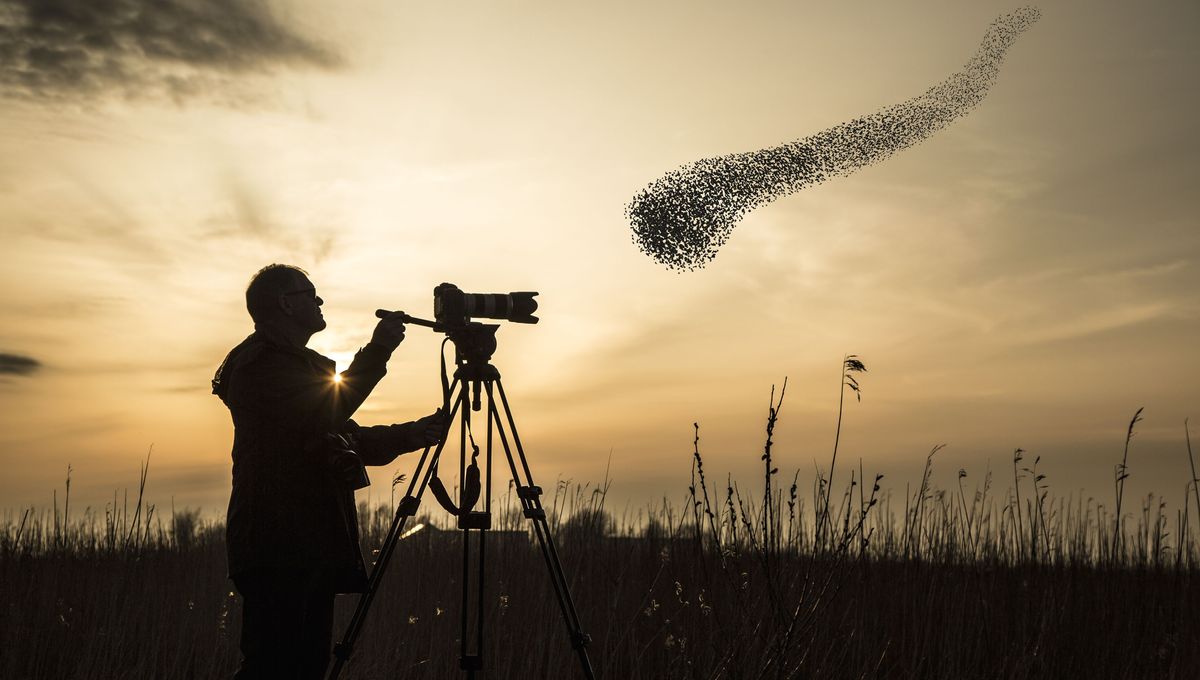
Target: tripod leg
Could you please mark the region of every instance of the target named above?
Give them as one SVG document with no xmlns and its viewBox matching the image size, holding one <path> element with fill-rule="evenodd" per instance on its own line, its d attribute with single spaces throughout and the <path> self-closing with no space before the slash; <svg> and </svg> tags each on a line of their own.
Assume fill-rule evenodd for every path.
<svg viewBox="0 0 1200 680">
<path fill-rule="evenodd" d="M 487 428 L 484 466 L 486 471 L 482 486 L 483 510 L 476 512 L 467 506 L 468 500 L 460 500 L 459 526 L 461 530 L 463 556 L 462 569 L 462 601 L 460 619 L 460 666 L 467 674 L 468 680 L 474 680 L 483 669 L 485 593 L 486 579 L 486 550 L 487 536 L 491 523 L 491 474 L 493 413 L 489 407 L 487 418 Z M 469 429 L 469 415 L 464 397 L 463 407 L 464 423 L 461 446 L 462 452 L 461 467 L 464 471 L 467 454 L 466 433 Z M 477 537 L 478 553 L 477 560 L 473 565 L 471 560 L 473 535 Z M 471 615 L 473 611 L 475 617 L 474 636 L 471 635 Z M 472 576 L 475 582 L 474 601 L 472 608 Z M 478 382 L 472 384 L 478 394 Z"/>
<path fill-rule="evenodd" d="M 578 655 L 585 677 L 594 680 L 595 676 L 586 649 L 591 637 L 583 632 L 579 617 L 570 592 L 569 585 L 552 538 L 545 511 L 540 498 L 542 490 L 534 483 L 501 382 L 497 379 L 495 383 L 520 464 L 519 470 L 508 442 L 501 419 L 492 396 L 492 383 L 488 381 L 487 386 L 489 408 L 496 421 L 496 430 L 503 446 L 525 515 L 532 522 L 570 638 L 571 645 Z"/>
<path fill-rule="evenodd" d="M 483 629 L 485 596 L 484 584 L 485 568 L 486 525 L 480 523 L 480 513 L 473 513 L 472 525 L 463 527 L 461 532 L 463 553 L 462 572 L 462 605 L 460 617 L 460 668 L 467 672 L 468 679 L 473 679 L 483 668 L 484 628 Z M 478 554 L 476 561 L 472 565 L 471 552 L 472 535 L 477 536 Z M 471 607 L 472 596 L 471 591 L 472 575 L 475 579 L 474 607 Z M 475 617 L 475 635 L 471 635 L 471 614 L 473 610 Z M 472 574 L 472 567 L 476 571 Z"/>
<path fill-rule="evenodd" d="M 408 518 L 414 516 L 445 446 L 445 437 L 435 449 L 426 448 L 417 464 L 405 495 L 399 503 L 390 528 L 368 581 L 367 587 L 360 598 L 342 639 L 334 647 L 334 660 L 327 680 L 336 680 L 353 650 L 353 646 L 362 629 L 366 616 L 395 547 L 403 531 Z M 457 386 L 462 394 L 466 389 L 456 381 L 451 391 Z M 460 400 L 454 400 L 454 409 L 458 409 Z M 453 410 L 448 418 L 452 422 L 454 415 Z"/>
</svg>

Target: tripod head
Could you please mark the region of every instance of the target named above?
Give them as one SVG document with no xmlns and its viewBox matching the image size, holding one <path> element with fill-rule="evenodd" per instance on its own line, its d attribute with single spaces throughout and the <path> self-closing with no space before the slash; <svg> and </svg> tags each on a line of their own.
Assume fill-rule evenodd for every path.
<svg viewBox="0 0 1200 680">
<path fill-rule="evenodd" d="M 403 312 L 392 312 L 380 309 L 376 311 L 376 316 L 382 318 L 391 314 L 402 314 L 403 323 L 424 326 L 445 334 L 455 347 L 455 366 L 454 378 L 472 387 L 472 410 L 479 411 L 481 407 L 480 387 L 482 382 L 499 380 L 500 372 L 489 362 L 497 347 L 496 332 L 500 325 L 468 321 L 464 321 L 451 324 L 435 322 L 408 315 Z M 444 355 L 442 361 L 442 376 L 444 397 L 448 398 L 450 389 L 447 377 Z"/>
<path fill-rule="evenodd" d="M 456 350 L 456 363 L 460 366 L 471 365 L 475 366 L 490 365 L 490 360 L 497 347 L 496 332 L 500 326 L 496 324 L 485 324 L 478 322 L 468 322 L 463 326 L 445 331 L 448 337 L 454 343 Z"/>
<path fill-rule="evenodd" d="M 476 317 L 505 320 L 517 323 L 534 324 L 539 320 L 533 314 L 537 309 L 536 292 L 486 293 L 466 293 L 451 283 L 443 283 L 434 288 L 434 321 L 413 317 L 402 312 L 376 311 L 376 316 L 382 318 L 391 314 L 401 314 L 404 323 L 424 326 L 445 334 L 454 343 L 456 350 L 455 364 L 459 367 L 454 377 L 477 384 L 482 380 L 497 380 L 500 374 L 489 362 L 498 345 L 495 336 L 498 325 L 481 323 L 471 320 Z"/>
<path fill-rule="evenodd" d="M 455 346 L 456 352 L 455 362 L 459 367 L 468 366 L 480 368 L 490 365 L 491 358 L 497 348 L 496 332 L 499 328 L 499 324 L 488 324 L 472 321 L 464 321 L 457 323 L 443 323 L 411 316 L 403 312 L 396 312 L 380 309 L 375 312 L 378 319 L 394 314 L 400 314 L 404 323 L 427 327 L 436 332 L 444 333 Z"/>
</svg>

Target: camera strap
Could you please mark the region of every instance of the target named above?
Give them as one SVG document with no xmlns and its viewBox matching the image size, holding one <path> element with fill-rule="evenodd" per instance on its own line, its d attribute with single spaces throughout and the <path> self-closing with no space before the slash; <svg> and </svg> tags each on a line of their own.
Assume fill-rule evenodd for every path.
<svg viewBox="0 0 1200 680">
<path fill-rule="evenodd" d="M 440 456 L 433 461 L 429 485 L 438 503 L 449 513 L 456 516 L 464 516 L 471 511 L 477 502 L 481 491 L 480 474 L 477 460 L 480 452 L 472 434 L 469 419 L 465 419 L 466 432 L 472 448 L 472 455 L 470 463 L 467 467 L 462 486 L 462 501 L 461 506 L 454 503 L 438 474 L 438 467 Z M 451 391 L 444 350 L 449 338 L 443 340 L 440 352 L 441 379 L 443 398 L 443 412 L 448 419 L 451 413 Z M 465 395 L 468 386 L 464 384 L 462 388 Z M 447 435 L 451 424 L 447 423 Z"/>
</svg>

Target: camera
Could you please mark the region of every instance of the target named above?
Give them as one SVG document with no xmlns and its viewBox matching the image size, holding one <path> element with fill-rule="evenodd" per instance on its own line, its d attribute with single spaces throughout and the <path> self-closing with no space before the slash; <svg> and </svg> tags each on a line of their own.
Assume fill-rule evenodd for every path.
<svg viewBox="0 0 1200 680">
<path fill-rule="evenodd" d="M 404 323 L 420 325 L 445 334 L 454 342 L 457 352 L 457 360 L 486 365 L 496 348 L 495 332 L 500 326 L 472 321 L 473 318 L 497 319 L 527 324 L 535 324 L 540 320 L 533 315 L 539 305 L 534 299 L 538 292 L 484 293 L 466 293 L 451 283 L 443 283 L 434 288 L 434 308 L 435 320 L 431 321 L 399 312 L 392 312 L 382 309 L 376 310 L 376 317 L 382 318 L 395 313 L 402 314 Z"/>
<path fill-rule="evenodd" d="M 451 329 L 464 326 L 473 318 L 501 319 L 517 323 L 536 324 L 539 319 L 532 314 L 537 310 L 536 292 L 486 293 L 466 293 L 453 284 L 443 283 L 434 288 L 434 312 L 436 323 L 446 328 Z"/>
</svg>

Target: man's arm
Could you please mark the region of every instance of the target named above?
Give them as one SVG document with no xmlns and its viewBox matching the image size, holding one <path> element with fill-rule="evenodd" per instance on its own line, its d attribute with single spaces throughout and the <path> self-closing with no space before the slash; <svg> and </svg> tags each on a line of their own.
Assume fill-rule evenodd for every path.
<svg viewBox="0 0 1200 680">
<path fill-rule="evenodd" d="M 355 450 L 364 464 L 374 466 L 387 465 L 401 454 L 435 445 L 441 441 L 445 433 L 445 419 L 440 408 L 430 415 L 408 423 L 362 427 L 352 420 L 348 421 L 349 429 L 355 440 Z"/>
<path fill-rule="evenodd" d="M 229 401 L 232 408 L 239 408 L 272 423 L 316 433 L 340 431 L 386 373 L 386 362 L 392 353 L 388 348 L 372 342 L 360 350 L 347 370 L 335 381 L 333 372 L 325 373 L 300 355 L 281 351 L 264 351 L 237 369 L 230 384 Z"/>
<path fill-rule="evenodd" d="M 404 340 L 403 314 L 391 314 L 380 320 L 374 330 L 371 341 L 356 354 L 349 368 L 336 377 L 332 369 L 327 372 L 314 365 L 304 351 L 268 350 L 257 351 L 235 370 L 229 389 L 228 405 L 282 426 L 316 433 L 341 432 L 348 420 L 386 373 L 386 363 L 392 352 Z"/>
</svg>

